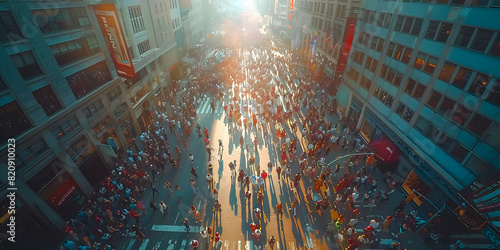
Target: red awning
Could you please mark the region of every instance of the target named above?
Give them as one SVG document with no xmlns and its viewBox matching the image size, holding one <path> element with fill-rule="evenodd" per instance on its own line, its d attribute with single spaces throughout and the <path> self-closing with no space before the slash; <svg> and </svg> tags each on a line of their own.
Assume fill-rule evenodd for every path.
<svg viewBox="0 0 500 250">
<path fill-rule="evenodd" d="M 391 140 L 387 139 L 383 139 L 381 140 L 375 141 L 371 143 L 370 144 L 370 145 L 374 152 L 376 156 L 378 156 L 383 162 L 387 163 L 391 163 L 396 162 L 399 158 L 400 153 L 397 147 Z"/>
</svg>

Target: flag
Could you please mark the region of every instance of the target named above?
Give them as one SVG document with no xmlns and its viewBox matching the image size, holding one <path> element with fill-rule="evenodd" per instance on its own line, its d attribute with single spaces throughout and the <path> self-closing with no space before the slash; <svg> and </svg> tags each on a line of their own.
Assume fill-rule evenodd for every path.
<svg viewBox="0 0 500 250">
<path fill-rule="evenodd" d="M 333 35 L 333 30 L 332 30 L 329 35 L 326 39 L 326 43 L 328 44 L 331 40 Z"/>
</svg>

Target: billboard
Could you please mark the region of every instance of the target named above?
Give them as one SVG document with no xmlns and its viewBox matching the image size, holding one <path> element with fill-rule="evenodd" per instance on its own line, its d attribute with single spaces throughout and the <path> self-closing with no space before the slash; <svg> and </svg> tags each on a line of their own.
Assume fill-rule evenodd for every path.
<svg viewBox="0 0 500 250">
<path fill-rule="evenodd" d="M 319 37 L 319 35 L 317 31 L 314 31 L 314 34 L 312 40 L 311 54 L 310 58 L 311 63 L 313 63 L 315 59 L 317 50 L 317 45 Z"/>
<path fill-rule="evenodd" d="M 126 41 L 120 23 L 116 9 L 115 4 L 101 4 L 93 6 L 99 25 L 104 37 L 109 51 L 112 57 L 116 69 L 119 76 L 133 80 L 135 77 L 135 71 L 132 64 L 132 59 L 128 53 Z"/>
<path fill-rule="evenodd" d="M 344 35 L 339 55 L 337 67 L 336 71 L 339 72 L 343 72 L 345 69 L 349 56 L 355 31 L 357 18 L 347 18 L 346 24 L 344 32 Z"/>
</svg>

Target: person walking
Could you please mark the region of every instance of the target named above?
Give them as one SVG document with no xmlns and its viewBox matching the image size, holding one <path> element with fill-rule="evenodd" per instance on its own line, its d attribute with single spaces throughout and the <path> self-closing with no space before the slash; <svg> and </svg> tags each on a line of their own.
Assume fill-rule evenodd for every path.
<svg viewBox="0 0 500 250">
<path fill-rule="evenodd" d="M 175 187 L 176 193 L 178 197 L 178 200 L 181 200 L 182 198 L 182 193 L 181 189 L 179 185 L 176 185 Z"/>
<path fill-rule="evenodd" d="M 296 215 L 296 203 L 298 202 L 294 201 L 291 203 L 291 206 L 289 210 L 293 210 L 293 214 L 295 218 Z"/>
<path fill-rule="evenodd" d="M 170 194 L 170 198 L 173 194 L 173 192 L 171 183 L 168 181 L 166 181 L 165 184 L 165 188 L 167 188 Z"/>
<path fill-rule="evenodd" d="M 146 215 L 146 211 L 145 207 L 141 201 L 137 201 L 136 204 L 136 206 L 137 210 L 142 211 L 144 215 Z"/>
<path fill-rule="evenodd" d="M 281 203 L 278 203 L 276 206 L 277 214 L 279 216 L 277 216 L 279 220 L 281 218 L 282 220 L 283 212 L 283 207 Z"/>
<path fill-rule="evenodd" d="M 191 162 L 191 164 L 194 164 L 194 157 L 190 152 L 189 157 L 189 158 Z"/>
<path fill-rule="evenodd" d="M 197 172 L 196 168 L 192 167 L 191 172 L 190 170 L 191 174 L 195 177 L 196 180 L 197 178 Z"/>
<path fill-rule="evenodd" d="M 183 218 L 181 222 L 181 225 L 184 225 L 187 232 L 191 231 L 190 230 L 189 221 L 187 218 Z"/>
<path fill-rule="evenodd" d="M 153 210 L 153 214 L 155 214 L 157 209 L 158 209 L 155 202 L 154 203 L 154 199 L 151 199 L 150 202 L 150 208 L 154 209 Z"/>
<path fill-rule="evenodd" d="M 276 240 L 274 236 L 270 236 L 268 242 L 271 250 L 275 249 L 274 248 L 274 245 L 276 241 Z"/>
<path fill-rule="evenodd" d="M 282 168 L 280 167 L 282 166 L 276 166 L 276 170 L 278 177 L 278 181 L 280 181 Z"/>
<path fill-rule="evenodd" d="M 262 211 L 258 208 L 255 208 L 254 211 L 255 217 L 258 218 L 256 219 L 260 221 L 261 217 L 260 216 Z"/>
<path fill-rule="evenodd" d="M 190 178 L 190 184 L 193 190 L 193 193 L 196 194 L 197 194 L 197 189 L 195 185 L 196 185 L 196 181 L 192 178 Z"/>
<path fill-rule="evenodd" d="M 161 201 L 160 204 L 160 212 L 164 215 L 168 214 L 168 208 L 164 202 L 165 201 Z"/>
<path fill-rule="evenodd" d="M 383 224 L 383 231 L 387 233 L 391 232 L 390 231 L 390 229 L 389 229 L 391 222 L 392 224 L 393 218 L 390 216 L 386 217 L 386 218 Z"/>
</svg>

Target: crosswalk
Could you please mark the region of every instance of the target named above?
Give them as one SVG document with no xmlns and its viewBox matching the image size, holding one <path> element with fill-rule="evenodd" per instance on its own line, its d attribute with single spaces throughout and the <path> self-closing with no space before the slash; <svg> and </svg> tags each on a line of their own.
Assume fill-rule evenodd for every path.
<svg viewBox="0 0 500 250">
<path fill-rule="evenodd" d="M 207 98 L 200 100 L 200 104 L 196 111 L 198 115 L 199 114 L 208 114 L 212 113 L 212 109 L 210 105 L 210 102 L 212 98 L 207 97 Z M 215 106 L 215 110 L 213 113 L 217 114 L 221 114 L 223 111 L 223 106 L 217 101 L 215 101 L 216 107 Z"/>
<path fill-rule="evenodd" d="M 122 250 L 131 250 L 135 249 L 144 250 L 157 250 L 161 249 L 172 250 L 178 250 L 191 249 L 189 245 L 192 239 L 197 239 L 200 243 L 201 249 L 207 249 L 208 240 L 198 239 L 197 235 L 193 234 L 188 238 L 176 239 L 162 239 L 156 240 L 148 238 L 141 242 L 134 238 L 132 238 L 121 248 L 116 248 Z M 264 238 L 259 241 L 247 240 L 221 240 L 215 249 L 226 250 L 270 250 L 271 248 Z M 286 247 L 278 242 L 275 243 L 273 250 L 297 250 L 298 248 L 294 241 L 286 242 Z"/>
</svg>

